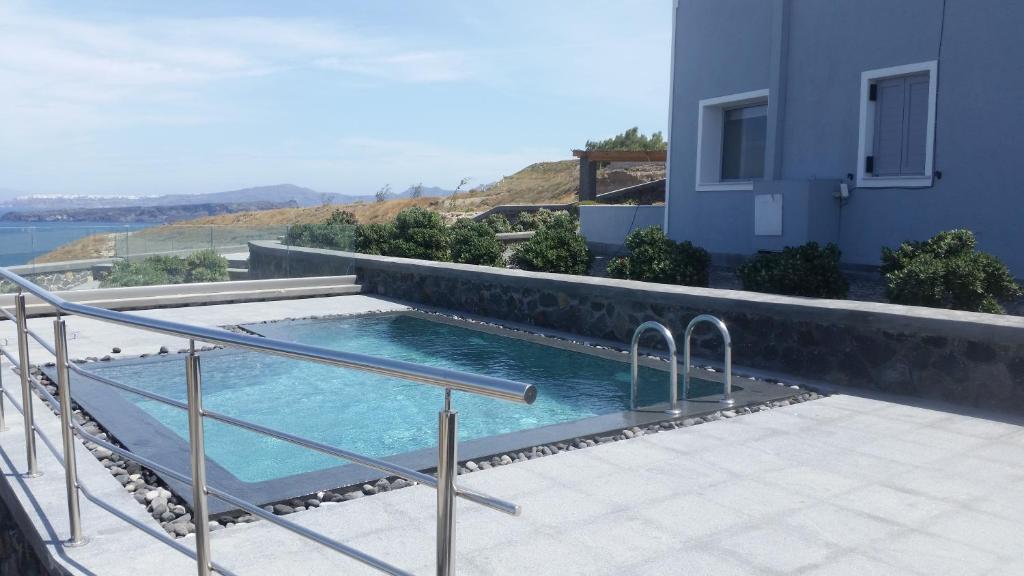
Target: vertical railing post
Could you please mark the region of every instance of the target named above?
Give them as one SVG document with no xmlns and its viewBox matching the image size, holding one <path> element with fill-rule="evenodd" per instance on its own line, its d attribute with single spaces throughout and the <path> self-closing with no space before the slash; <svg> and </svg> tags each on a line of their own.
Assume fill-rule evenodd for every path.
<svg viewBox="0 0 1024 576">
<path fill-rule="evenodd" d="M 193 519 L 195 526 L 198 576 L 209 576 L 212 569 L 210 554 L 207 491 L 205 461 L 205 445 L 204 438 L 200 359 L 195 350 L 195 343 L 192 339 L 186 364 L 189 436 L 192 479 L 193 505 Z"/>
<path fill-rule="evenodd" d="M 0 431 L 5 431 L 7 430 L 5 414 L 5 406 L 4 393 L 3 380 L 2 359 L 2 355 L 0 355 Z"/>
<path fill-rule="evenodd" d="M 29 379 L 29 360 L 27 320 L 25 298 L 24 293 L 19 290 L 15 298 L 17 333 L 19 353 L 19 370 L 22 388 L 22 395 L 26 450 L 26 455 L 28 470 L 24 477 L 33 478 L 42 475 L 38 470 L 32 396 Z"/>
<path fill-rule="evenodd" d="M 725 372 L 723 396 L 721 403 L 726 406 L 731 406 L 735 405 L 735 400 L 732 393 L 732 354 L 731 339 L 728 332 L 723 332 L 724 344 L 723 342 L 724 352 L 724 368 Z"/>
<path fill-rule="evenodd" d="M 54 322 L 54 338 L 60 410 L 60 414 L 66 483 L 67 501 L 69 513 L 70 537 L 65 545 L 76 546 L 84 544 L 85 540 L 82 535 L 75 447 L 73 434 L 69 368 L 68 360 L 66 323 L 59 316 Z"/>
<path fill-rule="evenodd" d="M 457 470 L 457 413 L 451 410 L 451 390 L 446 388 L 444 409 L 439 414 L 438 441 L 437 495 L 437 576 L 450 576 L 455 574 L 455 529 L 456 495 L 455 482 Z"/>
</svg>

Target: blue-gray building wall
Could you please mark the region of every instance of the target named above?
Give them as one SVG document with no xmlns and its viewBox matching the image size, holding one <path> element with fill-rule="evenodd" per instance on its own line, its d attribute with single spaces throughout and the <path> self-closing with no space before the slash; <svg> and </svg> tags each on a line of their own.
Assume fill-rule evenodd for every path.
<svg viewBox="0 0 1024 576">
<path fill-rule="evenodd" d="M 877 264 L 881 247 L 910 239 L 924 239 L 943 229 L 966 227 L 976 232 L 981 248 L 1002 258 L 1016 275 L 1024 276 L 1024 185 L 1018 181 L 1016 167 L 1024 158 L 1024 40 L 1024 3 L 1011 0 L 946 0 L 932 0 L 680 0 L 676 11 L 667 224 L 670 237 L 691 240 L 718 254 L 746 255 L 774 244 L 753 234 L 753 194 L 779 187 L 755 184 L 755 191 L 695 191 L 698 103 L 702 99 L 769 88 L 769 123 L 778 118 L 778 135 L 769 133 L 769 163 L 779 167 L 772 179 L 788 182 L 817 181 L 848 182 L 852 190 L 847 202 L 820 198 L 796 211 L 811 222 L 792 222 L 788 195 L 782 236 L 775 244 L 836 237 L 848 263 Z M 934 168 L 943 176 L 924 188 L 856 188 L 846 176 L 857 171 L 861 76 L 864 71 L 938 59 Z M 801 230 L 819 229 L 818 238 L 803 237 Z M 825 220 L 835 221 L 834 230 L 822 225 Z M 828 187 L 819 187 L 831 199 Z"/>
</svg>

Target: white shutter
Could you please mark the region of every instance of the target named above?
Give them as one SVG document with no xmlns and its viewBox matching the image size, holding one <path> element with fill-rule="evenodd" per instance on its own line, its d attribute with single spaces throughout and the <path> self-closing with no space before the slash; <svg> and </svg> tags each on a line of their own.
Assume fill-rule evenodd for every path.
<svg viewBox="0 0 1024 576">
<path fill-rule="evenodd" d="M 873 176 L 889 176 L 901 174 L 905 111 L 904 106 L 906 87 L 905 78 L 889 78 L 877 82 L 877 96 L 875 106 L 875 124 L 873 154 Z"/>
<path fill-rule="evenodd" d="M 924 175 L 926 155 L 929 94 L 929 79 L 928 74 L 906 77 L 906 97 L 905 130 L 901 170 L 902 175 Z"/>
</svg>

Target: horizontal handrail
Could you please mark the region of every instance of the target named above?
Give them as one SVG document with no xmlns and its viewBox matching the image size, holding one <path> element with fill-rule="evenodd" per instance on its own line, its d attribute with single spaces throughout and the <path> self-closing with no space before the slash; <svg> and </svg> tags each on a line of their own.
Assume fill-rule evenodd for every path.
<svg viewBox="0 0 1024 576">
<path fill-rule="evenodd" d="M 275 355 L 305 360 L 384 375 L 519 403 L 532 404 L 538 394 L 534 385 L 514 381 L 390 359 L 232 332 L 223 329 L 195 326 L 166 320 L 150 318 L 130 313 L 105 309 L 68 301 L 1 267 L 0 275 L 56 309 L 66 313 L 93 318 L 112 323 L 205 342 L 221 344 Z"/>
<path fill-rule="evenodd" d="M 26 327 L 26 333 L 48 352 L 52 355 L 56 356 L 56 349 L 43 338 L 34 331 Z M 0 308 L 0 313 L 13 322 L 17 323 L 17 318 L 4 308 Z"/>
<path fill-rule="evenodd" d="M 261 508 L 243 500 L 236 498 L 225 492 L 208 485 L 206 489 L 208 493 L 247 512 L 290 530 L 334 550 L 392 574 L 405 575 L 409 573 L 334 540 L 319 535 L 311 530 L 267 512 Z M 193 481 L 190 476 L 176 471 L 147 458 L 113 444 L 86 431 L 82 425 L 76 422 L 71 424 L 81 437 L 125 458 L 132 460 L 164 476 L 185 484 L 189 484 Z"/>
<path fill-rule="evenodd" d="M 27 375 L 30 384 L 34 386 L 40 393 L 44 395 L 46 400 L 59 407 L 59 401 L 55 398 L 46 390 L 44 385 L 36 378 L 30 374 Z M 0 353 L 7 358 L 16 369 L 17 367 L 20 372 L 21 368 L 19 362 L 10 352 L 3 348 L 0 348 Z"/>
<path fill-rule="evenodd" d="M 203 415 L 212 419 L 279 439 L 290 443 L 353 462 L 364 466 L 399 476 L 407 480 L 418 482 L 432 488 L 437 488 L 437 479 L 433 476 L 382 460 L 361 455 L 357 453 L 309 440 L 284 432 L 214 412 L 204 410 Z M 459 487 L 457 494 L 465 499 L 513 516 L 519 515 L 521 508 L 515 504 Z"/>
<path fill-rule="evenodd" d="M 99 382 L 119 389 L 127 392 L 136 394 L 157 402 L 169 405 L 187 411 L 188 408 L 187 403 L 180 401 L 152 392 L 150 392 L 121 383 L 114 380 L 86 370 L 74 364 L 70 364 L 69 367 L 75 373 L 94 379 Z"/>
<path fill-rule="evenodd" d="M 282 431 L 246 421 L 213 411 L 203 410 L 203 416 L 231 425 L 269 436 L 309 449 L 394 475 L 435 488 L 438 482 L 435 477 L 416 470 L 307 439 Z M 78 374 L 133 394 L 186 411 L 188 407 L 187 403 L 159 394 L 128 385 L 84 369 L 73 363 L 69 363 L 69 369 Z M 460 487 L 456 495 L 467 500 L 510 515 L 516 516 L 521 513 L 521 507 L 516 504 Z M 59 409 L 59 402 L 36 380 L 30 376 L 30 381 L 46 398 L 55 408 Z M 5 349 L 0 348 L 0 352 L 10 360 L 14 366 L 19 367 L 17 359 Z"/>
<path fill-rule="evenodd" d="M 15 299 L 16 315 L 0 308 L 2 315 L 17 322 L 19 359 L 0 349 L 20 370 L 25 403 L 25 428 L 30 477 L 36 475 L 34 433 L 29 396 L 33 387 L 60 412 L 66 462 L 65 471 L 72 538 L 64 544 L 73 546 L 86 543 L 81 533 L 72 430 L 87 440 L 150 468 L 154 471 L 192 486 L 196 519 L 197 565 L 200 576 L 208 575 L 213 566 L 210 560 L 207 497 L 212 496 L 388 574 L 408 574 L 392 565 L 290 521 L 283 520 L 257 506 L 206 484 L 203 424 L 205 417 L 433 487 L 438 495 L 437 573 L 449 575 L 453 573 L 454 498 L 460 497 L 511 515 L 518 515 L 521 509 L 515 504 L 469 490 L 461 489 L 455 484 L 457 450 L 456 413 L 451 411 L 451 391 L 456 390 L 529 405 L 535 401 L 537 392 L 533 385 L 502 379 L 365 355 L 151 318 L 68 301 L 1 267 L 0 276 L 20 287 Z M 200 361 L 195 349 L 196 341 L 215 343 L 263 353 L 374 373 L 444 388 L 445 392 L 444 410 L 439 413 L 439 437 L 437 478 L 425 473 L 202 408 Z M 189 339 L 190 349 L 186 364 L 187 403 L 130 386 L 80 368 L 68 359 L 66 328 L 60 314 L 74 314 L 110 323 Z M 184 475 L 89 433 L 71 417 L 70 370 L 121 390 L 188 411 L 191 476 Z M 61 401 L 54 398 L 36 378 L 27 373 L 29 335 L 56 357 Z M 56 310 L 53 346 L 29 329 L 26 322 L 25 291 Z"/>
<path fill-rule="evenodd" d="M 211 495 L 288 530 L 386 573 L 401 576 L 412 576 L 412 573 L 405 571 L 390 564 L 298 524 L 282 518 L 220 490 L 212 487 L 207 487 L 207 492 Z"/>
<path fill-rule="evenodd" d="M 204 409 L 202 415 L 213 420 L 268 436 L 364 466 L 401 477 L 407 480 L 420 483 L 432 488 L 438 487 L 436 477 L 415 470 L 379 459 L 365 456 L 354 452 L 307 439 L 282 431 L 246 421 L 210 410 Z M 157 402 L 187 411 L 188 407 L 187 403 L 162 395 L 124 384 L 73 365 L 69 366 L 74 372 L 127 392 L 136 394 Z M 515 516 L 521 512 L 519 505 L 470 490 L 460 488 L 457 493 L 462 498 L 507 514 Z"/>
</svg>

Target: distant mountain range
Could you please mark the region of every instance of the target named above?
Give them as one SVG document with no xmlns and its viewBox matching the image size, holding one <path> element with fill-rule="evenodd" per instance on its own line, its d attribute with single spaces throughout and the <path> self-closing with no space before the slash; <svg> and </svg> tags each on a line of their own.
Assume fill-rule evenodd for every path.
<svg viewBox="0 0 1024 576">
<path fill-rule="evenodd" d="M 80 208 L 20 211 L 11 211 L 0 216 L 0 221 L 25 222 L 106 222 L 129 223 L 171 223 L 203 217 L 235 213 L 299 207 L 295 201 L 279 202 L 257 201 L 253 202 L 212 203 L 157 206 L 130 206 L 95 208 Z"/>
<path fill-rule="evenodd" d="M 32 221 L 48 220 L 86 221 L 98 214 L 107 213 L 116 219 L 102 221 L 135 222 L 162 222 L 180 220 L 179 216 L 191 211 L 183 207 L 205 205 L 214 214 L 225 213 L 229 206 L 231 211 L 240 211 L 246 205 L 252 206 L 244 210 L 270 209 L 290 206 L 307 207 L 328 204 L 346 204 L 375 201 L 375 195 L 353 195 L 326 193 L 290 184 L 280 184 L 213 193 L 178 194 L 155 196 L 32 195 L 3 199 L 14 194 L 12 190 L 0 189 L 0 213 L 3 220 Z M 444 196 L 452 192 L 436 187 L 422 187 L 422 196 Z M 414 188 L 410 187 L 401 193 L 388 195 L 389 199 L 410 196 Z M 191 217 L 201 216 L 204 209 L 196 209 Z M 142 208 L 159 208 L 162 210 L 138 210 Z M 111 211 L 111 209 L 126 209 L 122 211 Z M 93 209 L 100 212 L 89 214 Z M 16 217 L 11 213 L 22 213 Z"/>
</svg>

